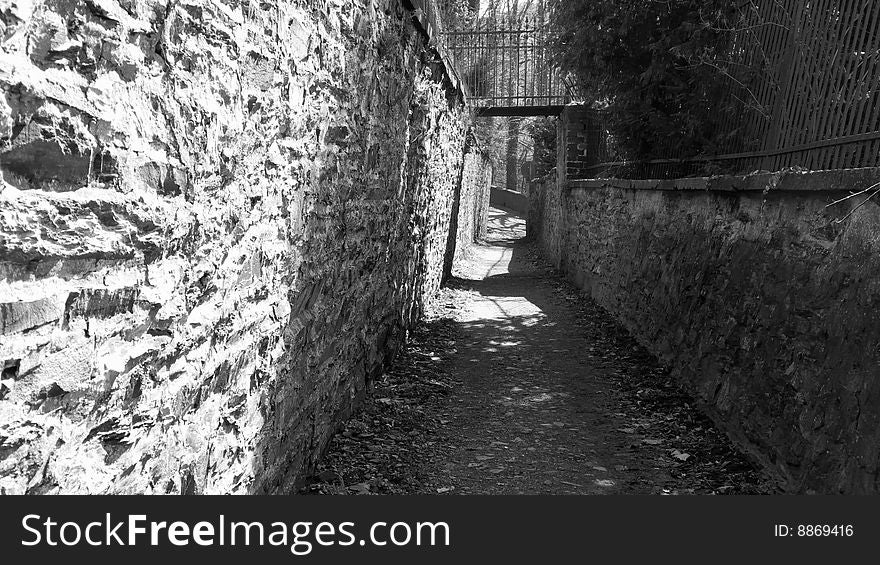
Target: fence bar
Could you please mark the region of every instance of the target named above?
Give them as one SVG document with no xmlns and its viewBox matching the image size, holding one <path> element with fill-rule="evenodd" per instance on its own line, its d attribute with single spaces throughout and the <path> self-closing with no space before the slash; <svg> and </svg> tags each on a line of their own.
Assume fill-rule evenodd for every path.
<svg viewBox="0 0 880 565">
<path fill-rule="evenodd" d="M 741 4 L 738 22 L 725 58 L 735 70 L 725 99 L 718 105 L 728 113 L 719 122 L 719 130 L 729 137 L 714 155 L 683 155 L 678 153 L 673 140 L 654 151 L 650 160 L 618 153 L 607 133 L 589 140 L 595 154 L 604 162 L 592 169 L 602 175 L 624 175 L 634 178 L 691 176 L 708 172 L 747 173 L 757 170 L 778 170 L 791 167 L 822 169 L 880 166 L 880 3 L 876 0 L 751 0 Z M 605 131 L 605 117 L 596 112 L 597 131 Z"/>
<path fill-rule="evenodd" d="M 519 21 L 506 17 L 477 18 L 471 30 L 458 30 L 446 32 L 447 40 L 460 74 L 464 77 L 471 95 L 470 101 L 477 109 L 490 110 L 489 114 L 504 114 L 506 108 L 532 109 L 536 112 L 542 112 L 541 108 L 556 110 L 557 106 L 569 103 L 572 98 L 560 77 L 558 69 L 547 64 L 550 60 L 548 30 L 546 23 L 528 15 Z"/>
</svg>

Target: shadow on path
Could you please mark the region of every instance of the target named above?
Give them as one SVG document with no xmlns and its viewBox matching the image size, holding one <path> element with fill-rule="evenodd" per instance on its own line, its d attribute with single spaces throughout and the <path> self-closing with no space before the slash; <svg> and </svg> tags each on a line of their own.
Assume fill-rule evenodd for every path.
<svg viewBox="0 0 880 565">
<path fill-rule="evenodd" d="M 665 369 L 590 299 L 562 279 L 523 241 L 525 222 L 511 213 L 492 208 L 488 242 L 471 249 L 468 260 L 457 266 L 434 311 L 367 403 L 364 411 L 336 438 L 308 492 L 335 493 L 582 494 L 768 493 L 768 483 L 690 403 L 674 384 Z"/>
</svg>

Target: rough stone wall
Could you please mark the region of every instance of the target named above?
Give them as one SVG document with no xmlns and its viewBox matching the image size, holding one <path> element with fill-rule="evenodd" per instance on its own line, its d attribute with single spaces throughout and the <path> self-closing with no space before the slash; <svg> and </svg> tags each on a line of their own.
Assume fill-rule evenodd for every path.
<svg viewBox="0 0 880 565">
<path fill-rule="evenodd" d="M 456 266 L 469 258 L 474 244 L 485 238 L 488 226 L 491 183 L 493 171 L 491 159 L 475 145 L 472 133 L 470 133 L 465 151 L 462 169 L 460 173 L 458 192 L 453 204 L 452 213 L 452 224 L 449 231 L 444 269 L 444 278 L 449 280 L 454 274 Z"/>
<path fill-rule="evenodd" d="M 464 178 L 464 187 L 462 199 L 466 206 L 467 217 L 472 219 L 470 224 L 462 230 L 460 226 L 458 237 L 459 241 L 468 240 L 475 242 L 483 241 L 487 236 L 491 189 L 493 174 L 493 166 L 490 156 L 483 152 L 477 154 L 470 155 L 466 158 Z"/>
<path fill-rule="evenodd" d="M 527 222 L 527 238 L 538 240 L 546 257 L 560 269 L 561 249 L 563 242 L 563 237 L 560 232 L 564 219 L 563 215 L 565 211 L 562 201 L 562 195 L 556 170 L 552 170 L 550 174 L 534 183 L 530 192 L 529 199 L 530 207 Z"/>
<path fill-rule="evenodd" d="M 12 0 L 0 3 L 0 289 L 0 493 L 257 493 L 286 491 L 316 459 L 337 425 L 351 410 L 441 282 L 454 192 L 462 165 L 466 116 L 400 0 Z"/>
<path fill-rule="evenodd" d="M 548 182 L 535 208 L 542 214 L 534 225 L 548 255 L 648 347 L 665 359 L 719 423 L 795 492 L 872 493 L 880 492 L 880 324 L 880 207 L 872 201 L 838 224 L 863 198 L 826 208 L 832 202 L 876 182 L 876 169 L 851 172 L 775 175 L 655 184 L 620 181 L 576 183 L 565 189 Z"/>
<path fill-rule="evenodd" d="M 492 175 L 492 164 L 488 156 L 478 149 L 471 148 L 465 157 L 461 180 L 461 197 L 458 209 L 455 239 L 454 261 L 458 262 L 467 258 L 472 245 L 486 237 Z"/>
</svg>

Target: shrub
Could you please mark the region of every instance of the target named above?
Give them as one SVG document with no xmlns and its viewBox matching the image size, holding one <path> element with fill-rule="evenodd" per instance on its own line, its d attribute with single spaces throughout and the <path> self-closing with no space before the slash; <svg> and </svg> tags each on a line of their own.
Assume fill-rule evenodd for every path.
<svg viewBox="0 0 880 565">
<path fill-rule="evenodd" d="M 611 133 L 619 158 L 631 160 L 718 154 L 744 131 L 722 127 L 741 107 L 726 103 L 731 79 L 725 61 L 731 34 L 727 31 L 733 18 L 734 3 L 727 0 L 555 0 L 552 23 L 557 61 L 574 79 L 581 92 L 595 107 L 606 110 L 606 127 Z"/>
</svg>

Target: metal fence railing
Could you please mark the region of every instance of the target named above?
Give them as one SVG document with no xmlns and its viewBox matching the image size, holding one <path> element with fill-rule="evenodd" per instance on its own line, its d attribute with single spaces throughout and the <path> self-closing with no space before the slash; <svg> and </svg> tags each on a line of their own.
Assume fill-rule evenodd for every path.
<svg viewBox="0 0 880 565">
<path fill-rule="evenodd" d="M 728 172 L 774 171 L 794 167 L 816 170 L 880 166 L 880 0 L 750 0 L 739 5 L 739 17 L 729 53 L 730 87 L 725 103 L 740 108 L 720 127 L 725 131 L 738 132 L 718 154 L 685 159 L 675 154 L 674 145 L 658 159 L 650 161 L 624 161 L 614 154 L 613 140 L 607 139 L 594 148 L 603 164 L 592 167 L 595 176 L 628 176 L 638 178 L 665 178 L 698 174 L 714 168 Z M 607 133 L 601 113 L 596 113 L 597 127 Z"/>
<path fill-rule="evenodd" d="M 511 20 L 488 17 L 476 19 L 469 29 L 444 32 L 445 41 L 459 73 L 467 85 L 471 101 L 477 109 L 489 110 L 534 109 L 560 107 L 571 102 L 570 89 L 558 69 L 552 62 L 547 24 L 538 18 L 527 17 Z"/>
</svg>

